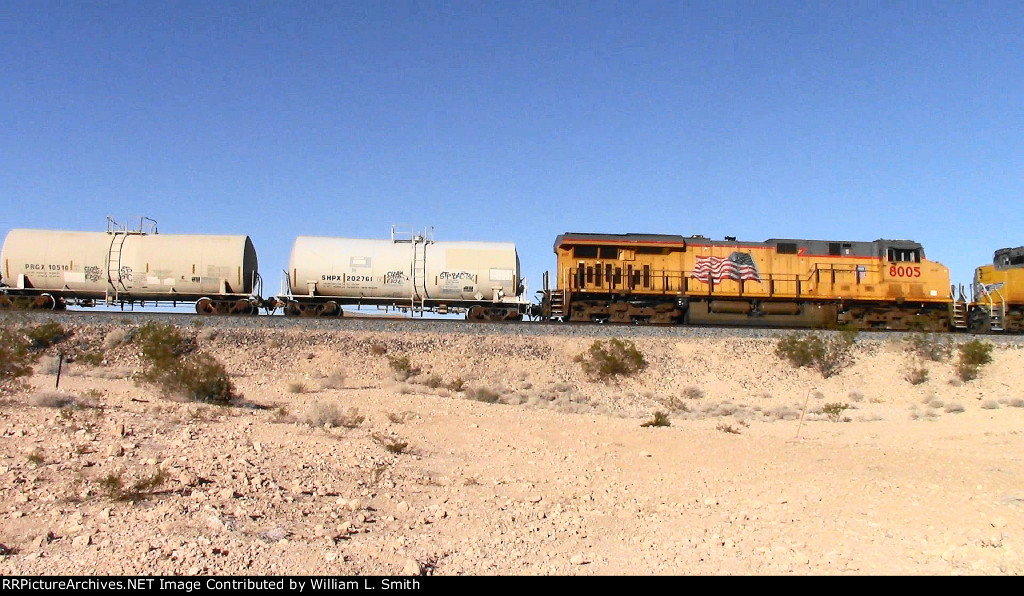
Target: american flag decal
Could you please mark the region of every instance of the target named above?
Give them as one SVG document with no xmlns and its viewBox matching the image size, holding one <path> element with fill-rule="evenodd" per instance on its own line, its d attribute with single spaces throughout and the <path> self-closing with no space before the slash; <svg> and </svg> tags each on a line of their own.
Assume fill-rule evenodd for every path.
<svg viewBox="0 0 1024 596">
<path fill-rule="evenodd" d="M 748 253 L 734 252 L 727 258 L 713 256 L 707 257 L 697 257 L 696 266 L 690 277 L 706 282 L 711 278 L 715 283 L 719 283 L 726 279 L 762 282 L 753 257 Z"/>
</svg>

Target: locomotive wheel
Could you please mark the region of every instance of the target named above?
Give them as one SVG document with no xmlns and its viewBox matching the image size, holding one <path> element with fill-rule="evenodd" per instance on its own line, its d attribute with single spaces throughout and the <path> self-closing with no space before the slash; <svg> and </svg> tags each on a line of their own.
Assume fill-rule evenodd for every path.
<svg viewBox="0 0 1024 596">
<path fill-rule="evenodd" d="M 197 300 L 195 307 L 197 314 L 209 315 L 214 313 L 216 310 L 212 300 L 204 297 Z"/>
<path fill-rule="evenodd" d="M 991 328 L 988 314 L 980 309 L 974 309 L 969 313 L 968 320 L 968 329 L 970 333 L 977 334 L 986 334 L 991 332 Z"/>
</svg>

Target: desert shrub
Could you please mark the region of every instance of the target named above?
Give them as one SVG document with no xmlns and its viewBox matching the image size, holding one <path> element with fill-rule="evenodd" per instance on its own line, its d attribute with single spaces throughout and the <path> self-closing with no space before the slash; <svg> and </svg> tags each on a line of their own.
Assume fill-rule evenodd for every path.
<svg viewBox="0 0 1024 596">
<path fill-rule="evenodd" d="M 613 338 L 607 341 L 595 340 L 586 353 L 579 358 L 583 371 L 594 379 L 603 380 L 613 379 L 619 376 L 627 376 L 632 375 L 646 368 L 647 363 L 643 355 L 630 340 L 621 340 L 617 338 Z"/>
<path fill-rule="evenodd" d="M 856 337 L 856 331 L 843 331 L 826 337 L 816 334 L 808 334 L 793 332 L 779 339 L 776 349 L 776 354 L 796 367 L 810 367 L 819 371 L 824 378 L 829 378 L 851 364 L 853 360 L 852 350 Z"/>
<path fill-rule="evenodd" d="M 333 403 L 314 402 L 305 413 L 302 418 L 302 422 L 313 427 L 320 427 L 327 425 L 336 427 L 341 425 L 343 417 L 337 405 Z"/>
<path fill-rule="evenodd" d="M 702 388 L 695 386 L 688 386 L 682 391 L 684 398 L 694 400 L 703 398 L 705 394 Z"/>
<path fill-rule="evenodd" d="M 194 401 L 216 405 L 230 405 L 239 398 L 226 370 L 221 363 L 211 358 L 199 356 L 191 356 L 187 358 L 151 365 L 149 370 L 141 375 L 142 380 L 160 387 L 164 395 L 181 397 Z"/>
<path fill-rule="evenodd" d="M 110 500 L 121 501 L 136 501 L 140 500 L 166 482 L 168 475 L 164 470 L 158 468 L 154 473 L 127 485 L 121 473 L 111 473 L 101 478 L 98 482 L 100 488 Z"/>
<path fill-rule="evenodd" d="M 239 397 L 224 366 L 212 357 L 194 353 L 194 343 L 182 336 L 178 328 L 172 325 L 149 322 L 138 329 L 139 346 L 143 356 L 148 363 L 148 368 L 139 378 L 160 387 L 164 395 L 174 395 L 194 401 L 216 405 L 229 405 L 236 401 Z"/>
<path fill-rule="evenodd" d="M 384 344 L 378 343 L 374 343 L 369 346 L 369 352 L 374 355 L 380 356 L 387 353 L 387 348 Z"/>
<path fill-rule="evenodd" d="M 668 413 L 661 411 L 655 411 L 653 414 L 651 419 L 641 424 L 641 427 L 669 427 L 671 424 Z"/>
<path fill-rule="evenodd" d="M 341 368 L 335 368 L 322 383 L 322 388 L 327 389 L 341 389 L 345 387 L 345 381 L 347 376 L 345 370 Z"/>
<path fill-rule="evenodd" d="M 929 370 L 917 362 L 909 367 L 904 376 L 905 380 L 906 380 L 913 385 L 918 385 L 923 383 L 928 380 Z"/>
<path fill-rule="evenodd" d="M 944 411 L 947 413 L 961 413 L 965 411 L 964 406 L 956 402 L 950 402 L 945 406 Z"/>
<path fill-rule="evenodd" d="M 963 381 L 969 381 L 977 378 L 980 371 L 980 367 L 992 361 L 991 353 L 993 348 L 993 344 L 975 339 L 971 341 L 961 344 L 958 349 L 959 353 L 956 368 L 957 376 Z"/>
<path fill-rule="evenodd" d="M 175 325 L 163 324 L 151 321 L 140 327 L 137 331 L 138 343 L 143 356 L 157 366 L 165 366 L 194 350 L 194 343 L 183 336 Z"/>
<path fill-rule="evenodd" d="M 78 405 L 77 399 L 72 395 L 61 393 L 54 391 L 42 391 L 32 395 L 30 399 L 31 404 L 38 407 L 48 407 L 57 408 L 74 407 Z"/>
<path fill-rule="evenodd" d="M 74 359 L 75 362 L 91 366 L 100 366 L 103 364 L 105 357 L 102 352 L 92 351 L 79 353 Z"/>
<path fill-rule="evenodd" d="M 339 425 L 345 428 L 355 428 L 362 424 L 365 420 L 365 416 L 361 415 L 357 408 L 352 407 L 347 410 L 346 414 L 341 417 Z"/>
<path fill-rule="evenodd" d="M 833 402 L 824 405 L 821 410 L 823 414 L 827 416 L 832 422 L 838 422 L 842 420 L 842 414 L 850 407 L 847 403 Z"/>
<path fill-rule="evenodd" d="M 102 345 L 105 350 L 113 349 L 131 341 L 131 336 L 129 332 L 122 328 L 115 328 L 108 333 L 104 338 Z"/>
<path fill-rule="evenodd" d="M 400 454 L 405 452 L 408 446 L 408 442 L 403 442 L 393 438 L 378 434 L 372 434 L 373 439 L 383 446 L 388 451 L 395 454 Z"/>
<path fill-rule="evenodd" d="M 304 382 L 300 381 L 293 381 L 288 383 L 286 389 L 288 393 L 296 394 L 300 394 L 306 392 L 306 387 Z"/>
<path fill-rule="evenodd" d="M 45 349 L 67 338 L 70 334 L 57 322 L 52 321 L 27 328 L 24 332 L 31 344 L 32 349 Z"/>
<path fill-rule="evenodd" d="M 982 403 L 981 407 L 984 409 L 999 409 L 1000 407 L 999 403 L 994 400 L 987 400 Z"/>
<path fill-rule="evenodd" d="M 0 384 L 5 384 L 24 376 L 30 375 L 32 371 L 32 365 L 39 356 L 31 351 L 29 342 L 22 334 L 4 327 L 0 331 Z"/>
<path fill-rule="evenodd" d="M 466 387 L 466 381 L 461 378 L 462 377 L 458 377 L 452 381 L 449 382 L 444 386 L 451 391 L 456 392 L 460 392 L 465 391 Z"/>
<path fill-rule="evenodd" d="M 937 362 L 947 360 L 951 355 L 953 351 L 953 341 L 949 336 L 945 335 L 930 333 L 910 333 L 905 339 L 908 351 L 920 358 Z"/>
<path fill-rule="evenodd" d="M 716 426 L 716 430 L 730 434 L 740 434 L 740 430 L 734 427 L 731 424 L 721 423 Z"/>
<path fill-rule="evenodd" d="M 437 389 L 446 385 L 444 382 L 439 376 L 435 375 L 429 375 L 421 380 L 421 384 L 426 386 L 432 389 Z"/>
<path fill-rule="evenodd" d="M 487 387 L 481 387 L 477 388 L 469 388 L 465 390 L 466 396 L 474 400 L 489 403 L 497 403 L 500 397 L 500 393 Z"/>
<path fill-rule="evenodd" d="M 400 381 L 406 381 L 411 377 L 419 374 L 421 369 L 411 364 L 408 356 L 403 356 L 393 357 L 389 356 L 388 359 L 390 368 L 392 369 L 395 380 Z"/>
</svg>

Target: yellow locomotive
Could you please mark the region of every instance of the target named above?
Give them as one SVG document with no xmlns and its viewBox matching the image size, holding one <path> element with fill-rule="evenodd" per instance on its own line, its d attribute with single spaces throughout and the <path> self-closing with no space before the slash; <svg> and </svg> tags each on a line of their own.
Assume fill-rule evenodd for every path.
<svg viewBox="0 0 1024 596">
<path fill-rule="evenodd" d="M 906 240 L 878 240 L 871 242 L 840 242 L 816 240 L 770 239 L 763 242 L 742 242 L 730 236 L 720 242 L 703 236 L 568 233 L 557 236 L 553 249 L 557 256 L 556 287 L 545 277 L 540 311 L 543 319 L 578 322 L 715 324 L 792 327 L 825 327 L 844 324 L 863 329 L 893 329 L 948 330 L 955 314 L 948 269 L 938 262 L 926 260 L 921 244 Z"/>
<path fill-rule="evenodd" d="M 995 251 L 992 265 L 979 266 L 975 272 L 973 287 L 973 301 L 969 308 L 968 325 L 970 331 L 977 333 L 999 332 L 1024 333 L 1024 246 L 1015 248 L 1003 248 Z"/>
</svg>

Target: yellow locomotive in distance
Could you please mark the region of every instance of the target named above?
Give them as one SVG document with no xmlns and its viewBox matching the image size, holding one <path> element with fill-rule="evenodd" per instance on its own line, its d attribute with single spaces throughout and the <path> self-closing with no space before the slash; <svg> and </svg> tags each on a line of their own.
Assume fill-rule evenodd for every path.
<svg viewBox="0 0 1024 596">
<path fill-rule="evenodd" d="M 541 318 L 578 322 L 715 324 L 792 327 L 825 327 L 843 324 L 862 329 L 913 329 L 939 331 L 950 329 L 954 309 L 948 269 L 938 262 L 926 260 L 921 244 L 906 240 L 877 240 L 872 242 L 772 239 L 761 242 L 743 242 L 731 237 L 718 241 L 702 236 L 570 233 L 557 236 L 553 249 L 557 256 L 556 287 L 552 289 L 546 277 L 541 306 Z"/>
<path fill-rule="evenodd" d="M 973 287 L 973 301 L 970 307 L 968 317 L 968 327 L 971 332 L 978 333 L 999 332 L 1024 333 L 1024 246 L 1016 248 L 1003 248 L 995 251 L 992 265 L 979 266 L 975 272 Z"/>
</svg>

